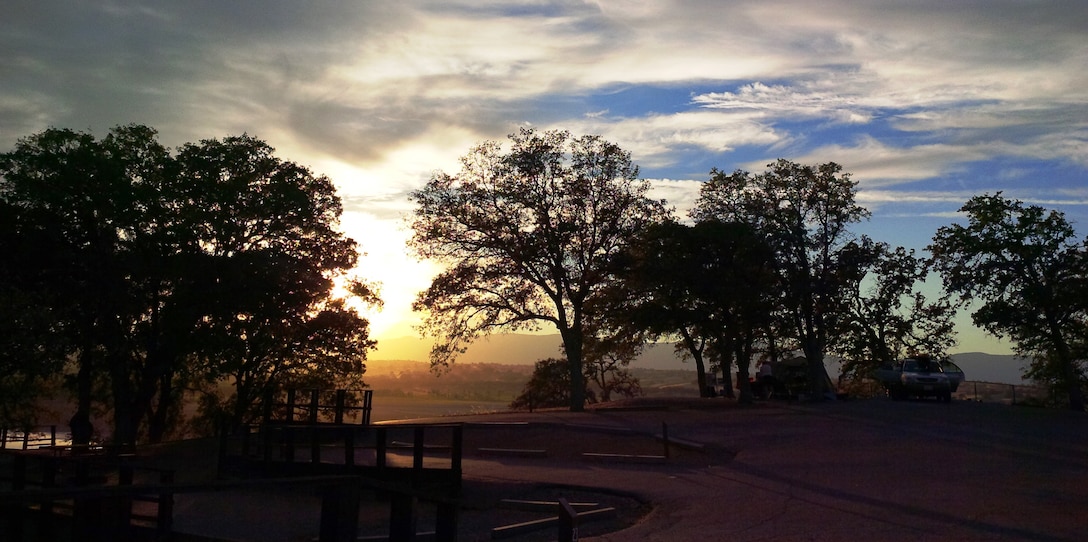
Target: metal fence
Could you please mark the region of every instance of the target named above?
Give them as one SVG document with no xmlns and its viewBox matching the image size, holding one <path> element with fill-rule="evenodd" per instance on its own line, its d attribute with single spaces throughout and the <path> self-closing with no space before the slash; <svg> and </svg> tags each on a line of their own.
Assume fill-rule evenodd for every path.
<svg viewBox="0 0 1088 542">
<path fill-rule="evenodd" d="M 1047 387 L 1032 385 L 1019 385 L 974 381 L 964 381 L 953 395 L 954 399 L 968 400 L 991 403 L 999 403 L 1011 405 L 1022 404 L 1044 405 L 1051 401 Z"/>
<path fill-rule="evenodd" d="M 958 386 L 957 391 L 952 394 L 953 400 L 964 400 L 1012 405 L 1025 404 L 1044 406 L 1052 402 L 1047 387 L 1032 385 L 1018 385 L 977 381 L 965 381 Z M 867 398 L 882 397 L 887 395 L 882 385 L 873 380 L 865 379 L 845 384 L 842 390 L 852 397 L 859 398 Z"/>
</svg>

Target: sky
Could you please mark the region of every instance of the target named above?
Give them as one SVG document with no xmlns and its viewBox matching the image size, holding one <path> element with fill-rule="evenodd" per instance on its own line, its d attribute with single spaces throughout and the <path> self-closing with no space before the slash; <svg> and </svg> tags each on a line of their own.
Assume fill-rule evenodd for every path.
<svg viewBox="0 0 1088 542">
<path fill-rule="evenodd" d="M 924 250 L 938 228 L 962 219 L 956 212 L 973 195 L 995 193 L 1064 212 L 1084 237 L 1088 223 L 1088 2 L 1028 0 L 812 0 L 420 1 L 68 1 L 10 0 L 0 18 L 0 150 L 10 150 L 20 138 L 54 126 L 105 135 L 112 126 L 137 122 L 155 127 L 166 146 L 247 133 L 271 143 L 279 156 L 333 179 L 345 204 L 342 227 L 364 250 L 358 274 L 380 285 L 385 308 L 369 315 L 380 348 L 381 338 L 414 335 L 411 302 L 439 269 L 407 253 L 409 192 L 423 186 L 435 171 L 458 172 L 458 159 L 483 140 L 502 140 L 523 126 L 600 135 L 626 149 L 661 196 L 684 217 L 711 169 L 761 171 L 778 157 L 809 164 L 838 161 L 857 183 L 857 199 L 873 216 L 854 230 L 895 246 Z M 964 323 L 956 350 L 1007 353 L 1008 347 Z"/>
</svg>

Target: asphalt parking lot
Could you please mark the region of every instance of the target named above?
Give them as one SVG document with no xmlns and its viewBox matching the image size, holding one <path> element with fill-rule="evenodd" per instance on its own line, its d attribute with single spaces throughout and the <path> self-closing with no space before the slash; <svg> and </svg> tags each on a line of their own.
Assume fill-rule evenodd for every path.
<svg viewBox="0 0 1088 542">
<path fill-rule="evenodd" d="M 581 540 L 632 541 L 728 540 L 733 541 L 980 541 L 987 540 L 1081 541 L 1088 539 L 1088 416 L 1082 413 L 969 402 L 862 400 L 802 404 L 771 401 L 744 408 L 723 399 L 637 403 L 637 408 L 591 410 L 580 414 L 562 411 L 490 414 L 441 419 L 485 426 L 498 421 L 515 421 L 554 428 L 545 445 L 561 451 L 576 446 L 608 446 L 616 434 L 654 436 L 665 428 L 680 454 L 661 462 L 584 461 L 575 454 L 554 453 L 543 457 L 496 457 L 466 452 L 463 465 L 465 482 L 512 488 L 548 485 L 630 496 L 645 504 L 643 516 L 611 532 L 585 536 Z M 292 530 L 315 515 L 296 499 L 222 495 L 197 502 L 178 502 L 176 525 L 179 530 L 237 540 L 294 540 Z M 226 509 L 232 518 L 253 518 L 238 532 L 223 532 L 216 516 Z M 487 540 L 486 529 L 462 535 L 461 540 Z M 504 437 L 510 446 L 518 446 L 516 437 Z"/>
</svg>

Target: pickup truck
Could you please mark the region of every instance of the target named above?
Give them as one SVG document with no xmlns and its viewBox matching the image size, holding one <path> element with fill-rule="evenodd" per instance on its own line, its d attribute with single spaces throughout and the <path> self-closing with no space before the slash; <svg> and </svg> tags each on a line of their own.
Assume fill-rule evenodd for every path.
<svg viewBox="0 0 1088 542">
<path fill-rule="evenodd" d="M 886 389 L 889 396 L 895 400 L 905 399 L 912 396 L 922 397 L 933 396 L 944 402 L 950 402 L 953 388 L 951 379 L 944 372 L 939 362 L 925 358 L 907 358 L 897 362 L 884 364 L 874 372 L 874 378 Z"/>
</svg>

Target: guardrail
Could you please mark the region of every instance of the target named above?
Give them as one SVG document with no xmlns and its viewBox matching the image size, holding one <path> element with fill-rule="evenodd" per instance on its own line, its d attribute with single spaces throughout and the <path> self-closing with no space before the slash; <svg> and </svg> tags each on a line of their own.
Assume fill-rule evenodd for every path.
<svg viewBox="0 0 1088 542">
<path fill-rule="evenodd" d="M 43 426 L 33 426 L 21 429 L 7 428 L 0 428 L 0 449 L 20 449 L 24 450 L 43 447 L 56 447 L 58 440 L 57 425 L 47 425 Z M 70 438 L 61 440 L 69 440 Z"/>
</svg>

